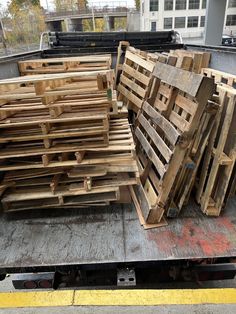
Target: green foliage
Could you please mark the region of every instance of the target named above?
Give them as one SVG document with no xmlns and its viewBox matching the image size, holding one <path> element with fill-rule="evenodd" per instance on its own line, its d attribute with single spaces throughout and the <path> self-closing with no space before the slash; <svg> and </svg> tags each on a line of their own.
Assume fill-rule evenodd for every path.
<svg viewBox="0 0 236 314">
<path fill-rule="evenodd" d="M 11 0 L 8 4 L 8 8 L 10 13 L 15 13 L 15 11 L 28 8 L 28 7 L 32 6 L 36 6 L 40 7 L 40 0 Z"/>
<path fill-rule="evenodd" d="M 54 5 L 55 7 L 57 12 L 64 11 L 71 11 L 75 10 L 86 9 L 88 5 L 88 0 L 54 0 Z"/>
<path fill-rule="evenodd" d="M 140 10 L 140 0 L 135 0 L 135 6 L 137 10 Z"/>
<path fill-rule="evenodd" d="M 7 41 L 7 45 L 12 47 L 24 45 L 29 45 L 33 43 L 39 43 L 40 36 L 43 31 L 45 31 L 45 24 L 43 10 L 40 5 L 39 0 L 13 0 L 8 4 L 8 9 L 3 20 L 4 28 L 6 36 Z"/>
</svg>

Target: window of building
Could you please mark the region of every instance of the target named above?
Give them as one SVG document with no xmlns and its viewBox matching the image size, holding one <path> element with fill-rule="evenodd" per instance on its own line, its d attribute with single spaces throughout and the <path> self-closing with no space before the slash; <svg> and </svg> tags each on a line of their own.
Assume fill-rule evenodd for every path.
<svg viewBox="0 0 236 314">
<path fill-rule="evenodd" d="M 192 17 L 188 17 L 187 27 L 189 28 L 198 27 L 198 16 L 190 16 Z"/>
<path fill-rule="evenodd" d="M 186 18 L 184 17 L 176 17 L 175 20 L 175 28 L 185 28 L 185 24 Z"/>
<path fill-rule="evenodd" d="M 164 10 L 173 10 L 173 0 L 165 0 L 164 3 Z"/>
<path fill-rule="evenodd" d="M 176 2 L 175 9 L 178 10 L 185 10 L 186 8 L 186 0 L 176 0 Z"/>
<path fill-rule="evenodd" d="M 202 0 L 202 9 L 206 9 L 207 0 Z"/>
<path fill-rule="evenodd" d="M 164 18 L 164 29 L 172 29 L 173 18 L 172 20 L 172 18 Z"/>
<path fill-rule="evenodd" d="M 205 27 L 205 16 L 201 16 L 200 25 L 200 27 Z"/>
<path fill-rule="evenodd" d="M 227 15 L 226 26 L 231 26 L 236 25 L 236 15 Z"/>
<path fill-rule="evenodd" d="M 159 1 L 157 0 L 150 0 L 150 10 L 151 12 L 156 11 L 158 11 L 159 3 Z"/>
<path fill-rule="evenodd" d="M 236 7 L 236 0 L 229 0 L 229 5 L 228 6 L 229 8 Z"/>
<path fill-rule="evenodd" d="M 156 22 L 151 22 L 151 30 L 152 32 L 156 31 Z"/>
<path fill-rule="evenodd" d="M 189 0 L 189 9 L 199 9 L 200 5 L 200 0 Z"/>
</svg>

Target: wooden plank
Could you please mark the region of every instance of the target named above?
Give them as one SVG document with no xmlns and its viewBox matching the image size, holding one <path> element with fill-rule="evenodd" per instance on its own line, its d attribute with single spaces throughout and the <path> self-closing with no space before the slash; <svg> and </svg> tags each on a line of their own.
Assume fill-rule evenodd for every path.
<svg viewBox="0 0 236 314">
<path fill-rule="evenodd" d="M 130 60 L 142 67 L 150 72 L 152 72 L 155 65 L 156 64 L 150 61 L 147 61 L 142 58 L 136 54 L 134 54 L 128 50 L 127 49 L 125 56 L 125 58 Z"/>
<path fill-rule="evenodd" d="M 145 75 L 139 71 L 135 69 L 128 65 L 129 64 L 124 63 L 122 68 L 123 72 L 127 73 L 129 75 L 135 78 L 135 80 L 137 80 L 143 84 L 147 86 L 148 84 L 149 86 L 150 79 L 151 78 Z"/>
<path fill-rule="evenodd" d="M 118 91 L 136 106 L 139 108 L 141 108 L 143 102 L 144 101 L 133 94 L 132 93 L 132 92 L 127 90 L 125 87 L 120 84 L 119 83 L 118 90 Z"/>
<path fill-rule="evenodd" d="M 130 88 L 133 92 L 137 93 L 140 97 L 144 98 L 146 94 L 146 93 L 145 89 L 144 89 L 135 82 L 126 77 L 122 74 L 121 73 L 120 82 L 122 83 Z"/>
<path fill-rule="evenodd" d="M 151 125 L 148 121 L 143 115 L 144 114 L 140 114 L 138 118 L 138 119 L 140 123 L 143 127 L 145 131 L 149 136 L 152 141 L 158 149 L 167 162 L 169 161 L 172 155 L 172 152 L 157 132 Z"/>
<path fill-rule="evenodd" d="M 160 63 L 158 62 L 155 67 L 153 73 L 153 75 L 157 77 L 166 83 L 177 88 L 193 97 L 197 97 L 200 87 L 202 84 L 211 85 L 212 87 L 212 92 L 213 90 L 213 83 L 211 79 L 188 71 L 182 70 L 166 64 Z M 181 80 L 179 79 L 181 76 Z"/>
<path fill-rule="evenodd" d="M 149 115 L 153 122 L 157 125 L 164 131 L 165 135 L 168 139 L 172 145 L 175 145 L 180 135 L 180 133 L 172 126 L 170 122 L 153 108 L 146 102 L 143 105 L 143 110 Z"/>
<path fill-rule="evenodd" d="M 162 177 L 166 171 L 165 167 L 161 161 L 158 157 L 153 149 L 141 131 L 138 126 L 135 131 L 135 135 L 136 135 L 139 141 L 145 152 L 151 161 L 152 161 L 156 168 L 161 178 Z"/>
</svg>

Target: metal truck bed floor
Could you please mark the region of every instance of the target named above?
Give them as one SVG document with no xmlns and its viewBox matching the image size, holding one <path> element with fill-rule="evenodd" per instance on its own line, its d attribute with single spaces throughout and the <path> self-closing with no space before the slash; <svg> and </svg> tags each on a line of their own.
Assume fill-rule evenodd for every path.
<svg viewBox="0 0 236 314">
<path fill-rule="evenodd" d="M 46 212 L 38 211 L 12 214 L 7 216 L 3 215 L 0 220 L 0 246 L 1 250 L 0 259 L 0 268 L 43 266 L 54 266 L 76 264 L 99 264 L 110 263 L 171 260 L 213 257 L 236 256 L 236 197 L 229 202 L 222 216 L 218 218 L 209 218 L 204 216 L 194 202 L 183 211 L 181 219 L 169 220 L 169 226 L 145 231 L 140 225 L 135 212 L 131 205 L 106 208 L 83 210 L 72 210 L 67 212 L 67 216 L 61 216 L 57 211 Z"/>
</svg>

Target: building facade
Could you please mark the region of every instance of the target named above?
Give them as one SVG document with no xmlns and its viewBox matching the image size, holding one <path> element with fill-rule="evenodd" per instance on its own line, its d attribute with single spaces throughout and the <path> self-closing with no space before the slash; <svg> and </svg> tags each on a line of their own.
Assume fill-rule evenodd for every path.
<svg viewBox="0 0 236 314">
<path fill-rule="evenodd" d="M 204 33 L 207 0 L 141 0 L 140 16 L 141 18 L 141 31 L 150 31 L 167 30 L 176 29 L 181 33 L 183 38 L 202 38 Z M 231 35 L 231 34 L 236 36 L 236 0 L 227 0 L 227 9 L 225 19 L 225 24 L 223 34 Z"/>
</svg>

